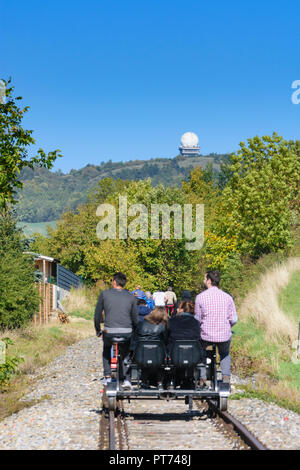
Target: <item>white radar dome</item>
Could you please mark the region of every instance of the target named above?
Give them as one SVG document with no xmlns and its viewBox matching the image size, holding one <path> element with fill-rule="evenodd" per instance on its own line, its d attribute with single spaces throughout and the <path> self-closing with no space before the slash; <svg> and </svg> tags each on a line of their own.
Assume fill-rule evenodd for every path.
<svg viewBox="0 0 300 470">
<path fill-rule="evenodd" d="M 187 148 L 193 147 L 197 147 L 199 142 L 198 136 L 195 133 L 191 132 L 187 132 L 183 134 L 181 138 L 181 145 L 184 147 L 189 147 Z"/>
</svg>

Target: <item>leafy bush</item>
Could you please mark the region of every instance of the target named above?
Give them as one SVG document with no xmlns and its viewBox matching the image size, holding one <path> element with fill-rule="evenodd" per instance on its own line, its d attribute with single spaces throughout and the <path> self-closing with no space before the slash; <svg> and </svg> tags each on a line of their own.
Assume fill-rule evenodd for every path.
<svg viewBox="0 0 300 470">
<path fill-rule="evenodd" d="M 9 356 L 5 353 L 5 359 L 2 364 L 2 362 L 0 362 L 0 386 L 6 385 L 12 375 L 17 369 L 20 362 L 23 362 L 23 358 L 16 356 Z M 13 341 L 8 338 L 3 338 L 1 341 L 5 344 L 5 348 L 7 351 L 8 345 L 14 344 Z"/>
<path fill-rule="evenodd" d="M 243 255 L 248 254 L 257 259 L 264 254 L 282 251 L 292 246 L 292 228 L 297 215 L 299 192 L 300 168 L 300 161 L 297 144 L 285 141 L 275 133 L 271 136 L 256 137 L 248 140 L 248 146 L 241 142 L 239 152 L 231 155 L 229 168 L 232 175 L 222 193 L 222 197 L 217 209 L 217 217 L 213 229 L 214 233 L 223 236 L 236 237 L 238 251 Z"/>
<path fill-rule="evenodd" d="M 32 259 L 22 253 L 22 242 L 20 234 L 16 227 L 16 219 L 9 213 L 2 213 L 0 216 L 0 255 L 1 259 L 0 268 L 0 329 L 10 329 L 22 326 L 32 318 L 33 314 L 37 311 L 39 304 L 39 297 L 34 285 L 34 269 Z"/>
<path fill-rule="evenodd" d="M 240 257 L 237 253 L 233 253 L 227 257 L 226 262 L 222 271 L 221 288 L 227 292 L 232 293 L 234 287 L 238 287 L 241 282 L 243 274 L 244 274 L 245 268 Z"/>
</svg>

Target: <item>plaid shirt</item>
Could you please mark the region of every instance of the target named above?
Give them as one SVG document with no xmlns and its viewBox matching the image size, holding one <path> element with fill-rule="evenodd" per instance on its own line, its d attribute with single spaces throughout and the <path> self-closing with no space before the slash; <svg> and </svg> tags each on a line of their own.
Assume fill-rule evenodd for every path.
<svg viewBox="0 0 300 470">
<path fill-rule="evenodd" d="M 201 334 L 201 339 L 212 342 L 223 342 L 228 341 L 231 337 L 231 328 L 237 321 L 237 316 L 234 302 L 231 296 L 215 286 L 212 286 L 196 296 L 195 303 L 195 318 L 200 322 Z"/>
</svg>

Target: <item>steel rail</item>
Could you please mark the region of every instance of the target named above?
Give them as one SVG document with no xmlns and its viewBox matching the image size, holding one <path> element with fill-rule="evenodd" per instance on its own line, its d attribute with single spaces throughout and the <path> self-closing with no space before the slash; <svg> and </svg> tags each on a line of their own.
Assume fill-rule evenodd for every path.
<svg viewBox="0 0 300 470">
<path fill-rule="evenodd" d="M 124 418 L 125 419 L 123 406 L 123 401 L 120 400 L 117 407 L 119 412 L 116 417 L 115 411 L 111 410 L 109 412 L 109 416 L 103 411 L 100 426 L 100 440 L 102 444 L 100 448 L 104 449 L 105 443 L 105 433 L 108 439 L 106 440 L 110 450 L 116 450 L 116 431 L 118 434 L 118 446 L 121 451 L 123 448 L 122 422 L 124 427 L 125 439 L 129 450 L 128 441 L 128 431 L 126 427 L 126 422 L 123 423 Z M 221 411 L 212 400 L 208 399 L 206 401 L 210 410 L 212 411 L 230 428 L 229 432 L 233 432 L 238 435 L 243 442 L 252 450 L 268 450 L 243 424 L 226 411 Z M 196 407 L 199 407 L 198 402 Z M 107 429 L 107 435 L 105 430 L 105 429 Z"/>
<path fill-rule="evenodd" d="M 209 407 L 216 413 L 228 424 L 232 426 L 234 430 L 242 439 L 252 450 L 268 450 L 244 425 L 226 411 L 220 411 L 218 407 L 213 403 L 209 400 L 207 400 Z"/>
<path fill-rule="evenodd" d="M 111 450 L 115 450 L 115 415 L 114 411 L 109 411 L 109 449 Z"/>
</svg>

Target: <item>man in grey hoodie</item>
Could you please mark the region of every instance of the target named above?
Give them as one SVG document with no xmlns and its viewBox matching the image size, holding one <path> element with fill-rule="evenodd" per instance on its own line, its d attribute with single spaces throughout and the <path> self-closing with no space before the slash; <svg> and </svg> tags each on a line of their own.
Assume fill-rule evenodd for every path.
<svg viewBox="0 0 300 470">
<path fill-rule="evenodd" d="M 123 359 L 123 368 L 125 375 L 125 380 L 123 384 L 123 388 L 131 388 L 130 377 L 128 368 L 124 367 L 124 361 L 129 352 L 130 340 L 133 331 L 136 327 L 138 323 L 138 316 L 136 299 L 130 292 L 124 289 L 127 280 L 125 274 L 118 272 L 113 277 L 112 284 L 112 288 L 101 292 L 95 310 L 94 321 L 97 337 L 103 336 L 103 344 L 104 342 L 103 353 L 104 379 L 102 381 L 105 386 L 111 379 L 111 366 L 110 368 L 111 355 L 112 337 L 121 336 L 129 340 L 121 344 L 121 352 Z M 104 312 L 104 328 L 102 333 L 100 323 L 103 310 Z"/>
</svg>

